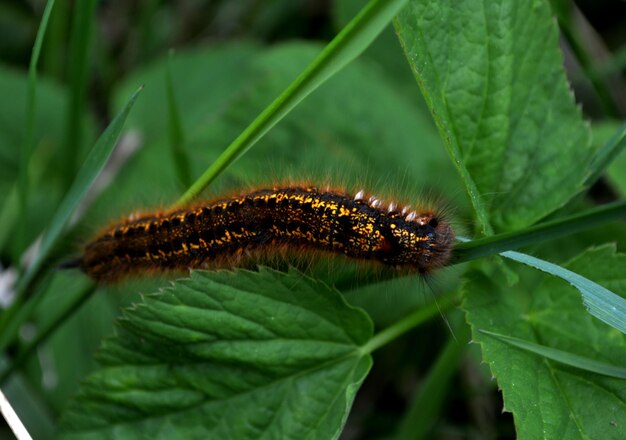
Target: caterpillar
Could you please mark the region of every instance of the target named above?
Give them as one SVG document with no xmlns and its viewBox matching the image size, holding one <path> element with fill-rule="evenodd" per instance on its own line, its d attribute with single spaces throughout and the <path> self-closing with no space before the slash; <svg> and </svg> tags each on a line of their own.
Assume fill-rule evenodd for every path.
<svg viewBox="0 0 626 440">
<path fill-rule="evenodd" d="M 431 210 L 420 212 L 393 202 L 385 203 L 360 191 L 353 196 L 340 191 L 322 190 L 311 186 L 303 187 L 290 186 L 257 190 L 249 193 L 199 204 L 192 207 L 156 214 L 142 214 L 108 228 L 86 245 L 81 257 L 68 266 L 77 266 L 97 282 L 109 282 L 147 271 L 166 271 L 205 267 L 229 261 L 257 250 L 281 248 L 304 248 L 343 254 L 356 259 L 376 261 L 391 267 L 409 269 L 423 274 L 446 264 L 450 256 L 454 235 L 449 223 Z"/>
</svg>

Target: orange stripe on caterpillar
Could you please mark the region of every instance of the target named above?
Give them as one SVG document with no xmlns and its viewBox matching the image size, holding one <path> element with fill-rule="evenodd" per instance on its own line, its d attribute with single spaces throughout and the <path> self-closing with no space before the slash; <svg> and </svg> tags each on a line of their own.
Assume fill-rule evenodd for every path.
<svg viewBox="0 0 626 440">
<path fill-rule="evenodd" d="M 413 269 L 421 273 L 427 273 L 446 264 L 450 256 L 454 235 L 450 224 L 431 211 L 419 212 L 393 203 L 385 204 L 374 197 L 366 197 L 362 191 L 353 196 L 336 191 L 296 186 L 258 190 L 250 193 L 205 203 L 190 208 L 157 214 L 145 214 L 109 228 L 87 245 L 77 265 L 93 279 L 103 282 L 116 280 L 125 276 L 150 271 L 180 270 L 210 266 L 221 261 L 227 262 L 229 256 L 242 255 L 249 251 L 271 249 L 282 247 L 306 248 L 343 254 L 358 259 L 376 261 L 392 267 Z"/>
</svg>

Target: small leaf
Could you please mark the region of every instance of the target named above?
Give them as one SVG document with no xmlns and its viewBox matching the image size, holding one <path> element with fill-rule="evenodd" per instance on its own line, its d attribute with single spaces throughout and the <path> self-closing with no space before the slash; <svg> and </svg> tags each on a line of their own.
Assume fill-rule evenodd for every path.
<svg viewBox="0 0 626 440">
<path fill-rule="evenodd" d="M 82 384 L 78 397 L 69 406 L 64 415 L 64 438 L 148 437 L 153 438 L 336 438 L 340 432 L 355 394 L 371 365 L 371 358 L 360 349 L 372 336 L 372 323 L 363 312 L 348 305 L 339 293 L 323 284 L 293 272 L 286 274 L 263 268 L 258 272 L 194 272 L 190 279 L 181 280 L 159 294 L 146 296 L 143 302 L 126 311 L 117 336 L 106 341 L 98 358 L 104 366 Z"/>
</svg>

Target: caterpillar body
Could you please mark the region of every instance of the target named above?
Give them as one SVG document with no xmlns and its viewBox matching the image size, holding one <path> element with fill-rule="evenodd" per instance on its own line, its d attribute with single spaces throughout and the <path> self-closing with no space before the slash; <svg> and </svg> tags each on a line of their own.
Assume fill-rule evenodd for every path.
<svg viewBox="0 0 626 440">
<path fill-rule="evenodd" d="M 450 256 L 454 234 L 450 224 L 433 211 L 420 212 L 392 203 L 386 204 L 374 197 L 367 197 L 362 190 L 353 196 L 339 191 L 321 190 L 314 187 L 291 187 L 263 189 L 182 209 L 156 214 L 146 214 L 131 218 L 104 231 L 86 246 L 82 255 L 74 264 L 96 281 L 107 282 L 143 272 L 181 270 L 219 265 L 253 251 L 280 248 L 302 248 L 343 254 L 358 259 L 376 261 L 392 267 L 405 268 L 424 273 L 445 265 Z"/>
</svg>

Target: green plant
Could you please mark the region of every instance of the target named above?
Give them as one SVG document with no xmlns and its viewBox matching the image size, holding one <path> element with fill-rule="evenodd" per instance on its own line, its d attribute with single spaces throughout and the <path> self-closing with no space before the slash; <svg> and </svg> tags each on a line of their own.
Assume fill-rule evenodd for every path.
<svg viewBox="0 0 626 440">
<path fill-rule="evenodd" d="M 624 168 L 616 158 L 626 144 L 626 127 L 615 124 L 614 135 L 598 146 L 573 99 L 563 72 L 556 25 L 545 0 L 501 3 L 373 0 L 327 47 L 298 42 L 265 49 L 250 41 L 175 54 L 127 77 L 114 93 L 118 114 L 88 153 L 82 152 L 81 129 L 90 144 L 93 124 L 79 111 L 85 78 L 80 65 L 73 69 L 71 90 L 66 93 L 34 77 L 38 58 L 33 55 L 28 93 L 51 107 L 62 106 L 69 92 L 68 122 L 60 124 L 51 108 L 38 115 L 29 100 L 21 167 L 10 167 L 2 183 L 0 237 L 3 252 L 16 267 L 27 246 L 44 230 L 39 252 L 19 274 L 15 302 L 0 315 L 0 348 L 10 350 L 2 377 L 7 395 L 18 396 L 23 377 L 33 378 L 42 366 L 31 355 L 48 337 L 63 389 L 37 390 L 52 413 L 61 412 L 60 436 L 68 438 L 162 436 L 217 438 L 299 437 L 334 438 L 341 434 L 356 394 L 372 367 L 372 353 L 409 332 L 420 340 L 422 357 L 433 357 L 423 326 L 445 314 L 451 330 L 438 331 L 444 347 L 430 362 L 428 375 L 405 413 L 381 431 L 404 438 L 428 436 L 452 391 L 449 383 L 462 360 L 478 354 L 466 343 L 472 338 L 497 381 L 520 438 L 618 438 L 626 420 L 626 313 L 624 268 L 626 257 L 604 242 L 624 243 L 625 229 L 621 223 L 604 230 L 561 238 L 626 216 L 625 201 L 594 209 L 584 194 L 608 169 L 609 183 L 620 196 L 626 188 L 616 175 Z M 81 232 L 67 224 L 121 135 L 123 124 L 142 133 L 145 147 L 121 169 L 115 182 L 99 196 L 83 218 L 82 228 L 101 223 L 108 212 L 125 212 L 136 205 L 138 196 L 152 202 L 175 199 L 180 181 L 186 190 L 179 203 L 188 203 L 219 175 L 224 188 L 247 177 L 255 183 L 268 173 L 268 156 L 292 173 L 320 176 L 332 169 L 348 182 L 367 183 L 401 172 L 406 176 L 408 192 L 428 185 L 448 194 L 463 188 L 469 202 L 459 200 L 459 215 L 471 216 L 475 240 L 457 244 L 453 263 L 467 263 L 462 272 L 446 271 L 440 297 L 414 295 L 421 283 L 415 279 L 367 279 L 358 285 L 350 284 L 351 268 L 280 272 L 266 267 L 255 271 L 197 271 L 165 288 L 159 279 L 100 288 L 107 294 L 92 296 L 95 287 L 75 273 L 55 271 L 55 261 L 73 251 L 65 243 Z M 426 103 L 424 108 L 408 75 L 396 71 L 402 64 L 373 65 L 388 48 L 384 34 L 362 61 L 352 62 L 395 16 L 394 27 Z M 118 306 L 126 305 L 114 336 L 105 339 L 97 356 L 100 366 L 66 348 L 107 333 Z M 31 408 L 27 426 L 45 431 L 59 419 L 40 411 L 43 403 L 14 399 Z M 86 40 L 94 3 L 77 9 L 76 37 Z M 22 342 L 17 333 L 26 321 L 38 323 L 35 339 Z M 531 245 L 529 251 L 550 261 L 569 261 L 559 266 L 508 250 Z M 501 258 L 475 259 L 497 253 L 563 279 L 555 278 Z M 76 59 L 87 64 L 88 45 L 73 44 Z M 72 399 L 78 374 L 92 370 Z M 69 322 L 86 300 L 91 311 Z M 409 338 L 404 338 L 404 360 L 412 361 Z M 80 170 L 66 155 L 87 158 Z M 55 141 L 31 145 L 42 133 Z M 1 75 L 8 95 L 11 73 Z M 51 130 L 55 125 L 68 127 L 62 135 Z M 187 189 L 188 176 L 202 176 Z M 68 188 L 66 168 L 75 178 Z M 136 292 L 158 292 L 139 298 Z M 138 98 L 137 85 L 147 84 Z"/>
</svg>

